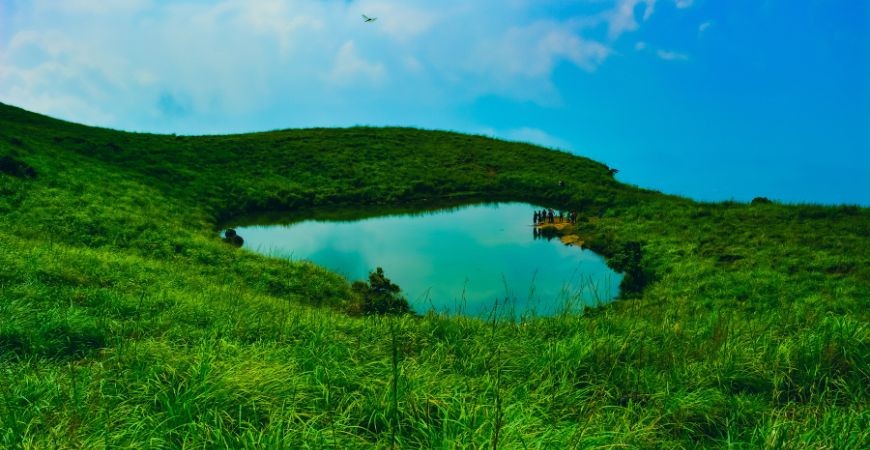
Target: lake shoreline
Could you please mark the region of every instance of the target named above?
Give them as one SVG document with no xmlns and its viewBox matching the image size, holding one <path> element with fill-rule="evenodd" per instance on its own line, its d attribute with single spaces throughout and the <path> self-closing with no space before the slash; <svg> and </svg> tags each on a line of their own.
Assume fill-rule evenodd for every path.
<svg viewBox="0 0 870 450">
<path fill-rule="evenodd" d="M 585 242 L 579 234 L 575 233 L 571 226 L 572 223 L 563 220 L 562 222 L 554 223 L 540 223 L 532 225 L 534 228 L 546 234 L 548 231 L 555 234 L 563 244 L 577 246 L 585 249 L 584 242 Z"/>
<path fill-rule="evenodd" d="M 458 312 L 460 303 L 466 311 L 480 307 L 484 312 L 490 310 L 492 300 L 510 298 L 519 309 L 536 308 L 543 314 L 554 313 L 567 299 L 592 304 L 613 301 L 618 295 L 621 276 L 607 265 L 605 257 L 590 250 L 586 252 L 565 248 L 564 244 L 582 246 L 582 241 L 567 220 L 533 226 L 533 236 L 528 236 L 529 226 L 525 219 L 539 206 L 518 202 L 469 205 L 421 213 L 367 217 L 357 220 L 302 220 L 289 225 L 258 225 L 234 229 L 243 237 L 247 248 L 266 255 L 305 260 L 341 274 L 349 280 L 363 280 L 379 266 L 400 286 L 415 310 L 421 311 L 435 305 L 436 309 Z"/>
</svg>

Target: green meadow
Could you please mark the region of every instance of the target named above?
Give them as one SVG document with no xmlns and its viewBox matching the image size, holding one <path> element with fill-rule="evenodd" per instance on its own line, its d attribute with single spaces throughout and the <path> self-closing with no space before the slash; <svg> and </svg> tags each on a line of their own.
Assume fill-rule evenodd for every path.
<svg viewBox="0 0 870 450">
<path fill-rule="evenodd" d="M 304 129 L 221 136 L 183 136 L 128 133 L 67 123 L 0 103 L 0 448 L 614 448 L 866 448 L 870 442 L 870 237 L 870 210 L 859 207 L 726 202 L 702 203 L 618 183 L 602 163 L 540 147 L 454 133 L 401 128 Z M 524 316 L 512 321 L 490 321 L 459 316 L 360 314 L 360 288 L 338 275 L 309 263 L 270 258 L 223 243 L 218 232 L 234 217 L 262 213 L 315 215 L 323 211 L 393 211 L 501 199 L 581 211 L 575 232 L 624 276 L 621 298 L 609 305 L 545 317 Z"/>
</svg>

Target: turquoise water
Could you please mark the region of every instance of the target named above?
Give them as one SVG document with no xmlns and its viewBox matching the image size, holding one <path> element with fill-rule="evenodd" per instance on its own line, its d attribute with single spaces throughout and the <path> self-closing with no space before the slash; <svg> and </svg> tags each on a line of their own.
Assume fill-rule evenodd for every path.
<svg viewBox="0 0 870 450">
<path fill-rule="evenodd" d="M 519 203 L 501 203 L 468 206 L 410 215 L 393 215 L 346 221 L 305 220 L 287 225 L 237 227 L 237 233 L 245 239 L 245 247 L 272 256 L 311 261 L 346 276 L 350 280 L 367 279 L 368 273 L 380 265 L 388 278 L 402 288 L 402 292 L 416 312 L 424 313 L 431 309 L 454 314 L 487 315 L 498 304 L 497 310 L 503 313 L 550 315 L 565 309 L 608 302 L 617 295 L 621 276 L 607 267 L 602 257 L 588 250 L 562 244 L 557 238 L 550 240 L 533 237 L 532 217 L 535 206 Z"/>
</svg>

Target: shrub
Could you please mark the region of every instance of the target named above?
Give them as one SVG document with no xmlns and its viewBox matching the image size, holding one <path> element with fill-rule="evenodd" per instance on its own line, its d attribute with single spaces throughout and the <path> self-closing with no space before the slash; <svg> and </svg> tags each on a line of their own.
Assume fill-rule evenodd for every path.
<svg viewBox="0 0 870 450">
<path fill-rule="evenodd" d="M 35 178 L 37 174 L 36 170 L 25 162 L 11 155 L 0 156 L 0 173 L 19 178 Z"/>
<path fill-rule="evenodd" d="M 374 271 L 369 273 L 369 282 L 359 281 L 353 282 L 352 289 L 357 297 L 357 301 L 352 307 L 352 312 L 368 315 L 374 314 L 383 315 L 396 315 L 407 314 L 411 312 L 410 306 L 405 298 L 399 295 L 401 289 L 384 275 L 384 271 L 380 266 Z"/>
<path fill-rule="evenodd" d="M 643 243 L 635 241 L 623 243 L 608 261 L 608 265 L 615 270 L 624 274 L 624 278 L 620 285 L 623 294 L 638 293 L 642 290 L 650 280 L 650 276 L 644 268 L 642 264 L 643 254 Z"/>
</svg>

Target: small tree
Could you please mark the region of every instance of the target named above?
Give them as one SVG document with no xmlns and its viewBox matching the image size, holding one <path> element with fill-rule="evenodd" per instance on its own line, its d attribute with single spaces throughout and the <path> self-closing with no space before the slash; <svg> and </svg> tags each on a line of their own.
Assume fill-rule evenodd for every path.
<svg viewBox="0 0 870 450">
<path fill-rule="evenodd" d="M 358 295 L 360 303 L 359 309 L 362 314 L 395 315 L 407 314 L 412 312 L 406 299 L 399 295 L 401 289 L 384 275 L 384 271 L 381 267 L 377 267 L 375 271 L 369 273 L 369 279 L 368 283 L 361 281 L 354 282 L 352 286 L 353 291 Z"/>
</svg>

